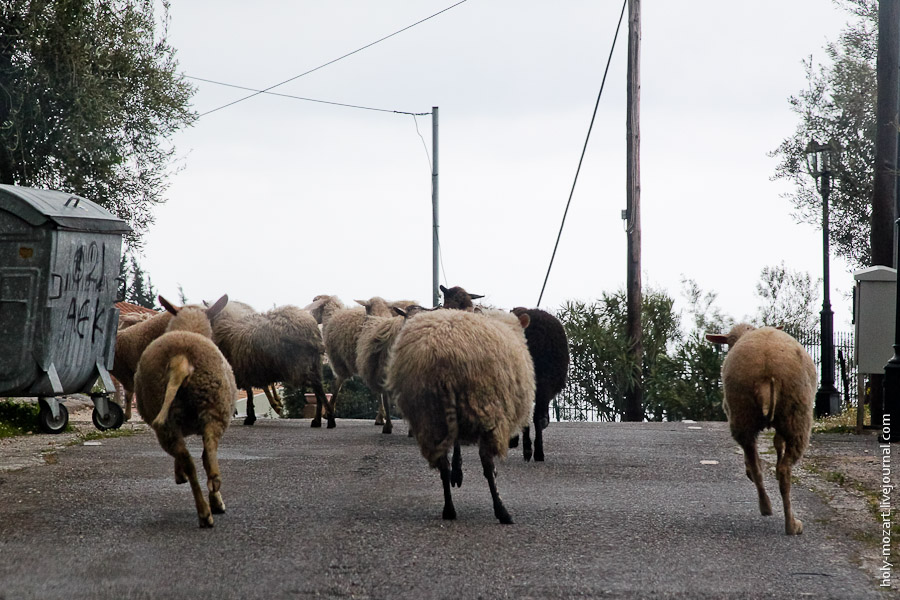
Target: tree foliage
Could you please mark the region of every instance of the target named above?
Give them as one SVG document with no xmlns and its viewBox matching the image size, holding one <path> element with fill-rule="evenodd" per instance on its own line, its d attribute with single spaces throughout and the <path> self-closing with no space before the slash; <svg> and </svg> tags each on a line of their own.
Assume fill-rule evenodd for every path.
<svg viewBox="0 0 900 600">
<path fill-rule="evenodd" d="M 175 50 L 167 44 L 168 0 L 6 0 L 0 4 L 0 183 L 57 189 L 83 195 L 126 220 L 135 229 L 128 242 L 134 248 L 153 219 L 151 209 L 163 200 L 174 161 L 174 149 L 169 142 L 171 135 L 197 118 L 188 105 L 194 89 L 176 71 Z M 155 6 L 161 6 L 161 20 L 157 22 Z"/>
<path fill-rule="evenodd" d="M 568 301 L 557 315 L 564 326 L 569 340 L 571 364 L 565 397 L 574 403 L 592 405 L 604 419 L 612 421 L 624 414 L 625 395 L 634 380 L 630 375 L 634 370 L 627 348 L 626 323 L 626 296 L 623 289 L 611 294 L 605 293 L 598 301 L 589 304 L 579 301 Z M 661 418 L 664 412 L 660 398 L 667 394 L 660 386 L 665 380 L 657 375 L 665 360 L 667 343 L 677 334 L 679 323 L 673 311 L 673 300 L 662 292 L 651 291 L 644 294 L 642 311 L 644 355 L 641 367 L 644 379 L 645 412 L 649 418 Z"/>
<path fill-rule="evenodd" d="M 817 305 L 819 301 L 819 286 L 821 279 L 813 281 L 809 273 L 789 270 L 783 262 L 777 266 L 765 267 L 761 270 L 760 279 L 756 287 L 756 293 L 760 301 L 755 320 L 758 326 L 783 326 L 785 330 L 794 335 L 801 331 L 815 330 L 819 321 Z"/>
<path fill-rule="evenodd" d="M 120 264 L 121 289 L 119 295 L 122 300 L 151 309 L 157 309 L 157 293 L 152 284 L 149 274 L 146 274 L 134 255 L 128 256 L 123 252 Z"/>
<path fill-rule="evenodd" d="M 870 220 L 874 176 L 877 36 L 878 4 L 876 0 L 843 0 L 837 3 L 847 10 L 854 18 L 841 33 L 838 41 L 827 44 L 825 52 L 830 64 L 815 65 L 811 57 L 804 62 L 808 87 L 789 99 L 792 110 L 801 118 L 796 131 L 771 154 L 779 160 L 774 178 L 794 183 L 794 191 L 787 195 L 796 210 L 795 217 L 800 221 L 822 227 L 822 199 L 816 188 L 816 183 L 806 170 L 805 149 L 811 138 L 823 144 L 834 140 L 841 146 L 841 157 L 835 171 L 830 203 L 830 240 L 835 252 L 857 268 L 871 263 Z"/>
</svg>

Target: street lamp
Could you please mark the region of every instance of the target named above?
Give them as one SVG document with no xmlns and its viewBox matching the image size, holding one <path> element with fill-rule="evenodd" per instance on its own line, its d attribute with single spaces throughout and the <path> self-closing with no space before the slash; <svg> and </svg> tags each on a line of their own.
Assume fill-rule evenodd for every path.
<svg viewBox="0 0 900 600">
<path fill-rule="evenodd" d="M 820 144 L 813 138 L 808 144 L 805 151 L 808 173 L 816 179 L 818 189 L 822 196 L 823 204 L 822 226 L 823 230 L 823 272 L 824 294 L 821 314 L 821 381 L 815 400 L 815 416 L 819 418 L 839 411 L 840 403 L 840 395 L 834 384 L 835 363 L 834 358 L 833 325 L 833 313 L 830 300 L 829 199 L 832 172 L 839 156 L 839 147 L 834 141 L 827 144 Z"/>
</svg>

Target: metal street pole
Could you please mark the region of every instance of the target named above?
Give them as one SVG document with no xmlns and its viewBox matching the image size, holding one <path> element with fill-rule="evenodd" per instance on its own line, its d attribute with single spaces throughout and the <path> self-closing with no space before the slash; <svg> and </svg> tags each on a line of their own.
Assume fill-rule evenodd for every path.
<svg viewBox="0 0 900 600">
<path fill-rule="evenodd" d="M 830 162 L 830 148 L 825 153 L 821 175 L 821 193 L 823 201 L 823 276 L 824 288 L 823 305 L 821 313 L 821 383 L 815 399 L 816 418 L 829 415 L 839 410 L 840 404 L 840 395 L 834 384 L 835 363 L 834 359 L 833 314 L 830 301 L 830 251 L 829 228 L 829 204 L 831 167 Z"/>
<path fill-rule="evenodd" d="M 433 145 L 432 156 L 432 194 L 433 218 L 433 307 L 438 306 L 440 302 L 439 287 L 439 254 L 440 250 L 439 237 L 439 215 L 438 192 L 438 115 L 439 111 L 438 107 L 432 107 L 432 123 L 433 127 L 432 138 Z"/>
</svg>

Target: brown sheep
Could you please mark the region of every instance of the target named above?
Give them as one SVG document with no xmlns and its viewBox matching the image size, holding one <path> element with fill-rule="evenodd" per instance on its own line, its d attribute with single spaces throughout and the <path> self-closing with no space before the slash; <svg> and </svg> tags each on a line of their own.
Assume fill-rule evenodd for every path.
<svg viewBox="0 0 900 600">
<path fill-rule="evenodd" d="M 230 422 L 236 400 L 237 390 L 230 365 L 211 339 L 212 331 L 209 319 L 225 307 L 228 300 L 226 295 L 206 310 L 203 306 L 175 307 L 160 296 L 159 301 L 173 317 L 165 333 L 149 345 L 141 356 L 135 377 L 135 386 L 139 413 L 152 427 L 162 448 L 174 458 L 175 479 L 177 484 L 189 482 L 194 498 L 201 528 L 214 526 L 212 514 L 224 513 L 225 507 L 221 494 L 221 480 L 217 458 L 219 441 Z M 205 499 L 198 480 L 196 468 L 185 443 L 186 435 L 201 435 L 203 445 L 202 462 L 207 475 L 209 505 Z"/>
<path fill-rule="evenodd" d="M 772 515 L 772 507 L 764 487 L 757 445 L 758 432 L 771 427 L 775 429 L 774 444 L 777 454 L 776 473 L 783 502 L 786 535 L 802 534 L 802 522 L 793 516 L 790 495 L 792 466 L 802 455 L 808 445 L 812 423 L 813 400 L 816 390 L 816 369 L 807 351 L 790 335 L 771 327 L 757 329 L 747 324 L 737 324 L 727 335 L 707 334 L 707 340 L 717 344 L 727 344 L 729 348 L 722 370 L 725 397 L 723 403 L 733 437 L 744 450 L 747 477 L 754 483 L 757 489 L 761 515 Z"/>
</svg>

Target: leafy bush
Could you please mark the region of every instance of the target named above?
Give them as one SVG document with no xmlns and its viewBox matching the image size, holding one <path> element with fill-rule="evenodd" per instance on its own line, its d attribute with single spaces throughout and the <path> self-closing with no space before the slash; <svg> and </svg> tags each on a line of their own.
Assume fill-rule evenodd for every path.
<svg viewBox="0 0 900 600">
<path fill-rule="evenodd" d="M 375 419 L 380 400 L 355 376 L 345 382 L 335 409 L 335 418 L 358 419 Z M 285 408 L 284 413 L 285 418 L 303 418 L 303 412 L 306 405 L 305 393 L 313 391 L 309 389 L 297 389 L 285 384 L 283 398 Z M 323 384 L 326 394 L 334 394 L 335 377 L 330 365 L 326 364 L 323 368 Z"/>
<path fill-rule="evenodd" d="M 18 436 L 37 431 L 38 423 L 39 406 L 35 403 L 27 403 L 16 401 L 7 400 L 5 401 L 0 401 L 0 438 Z"/>
</svg>

